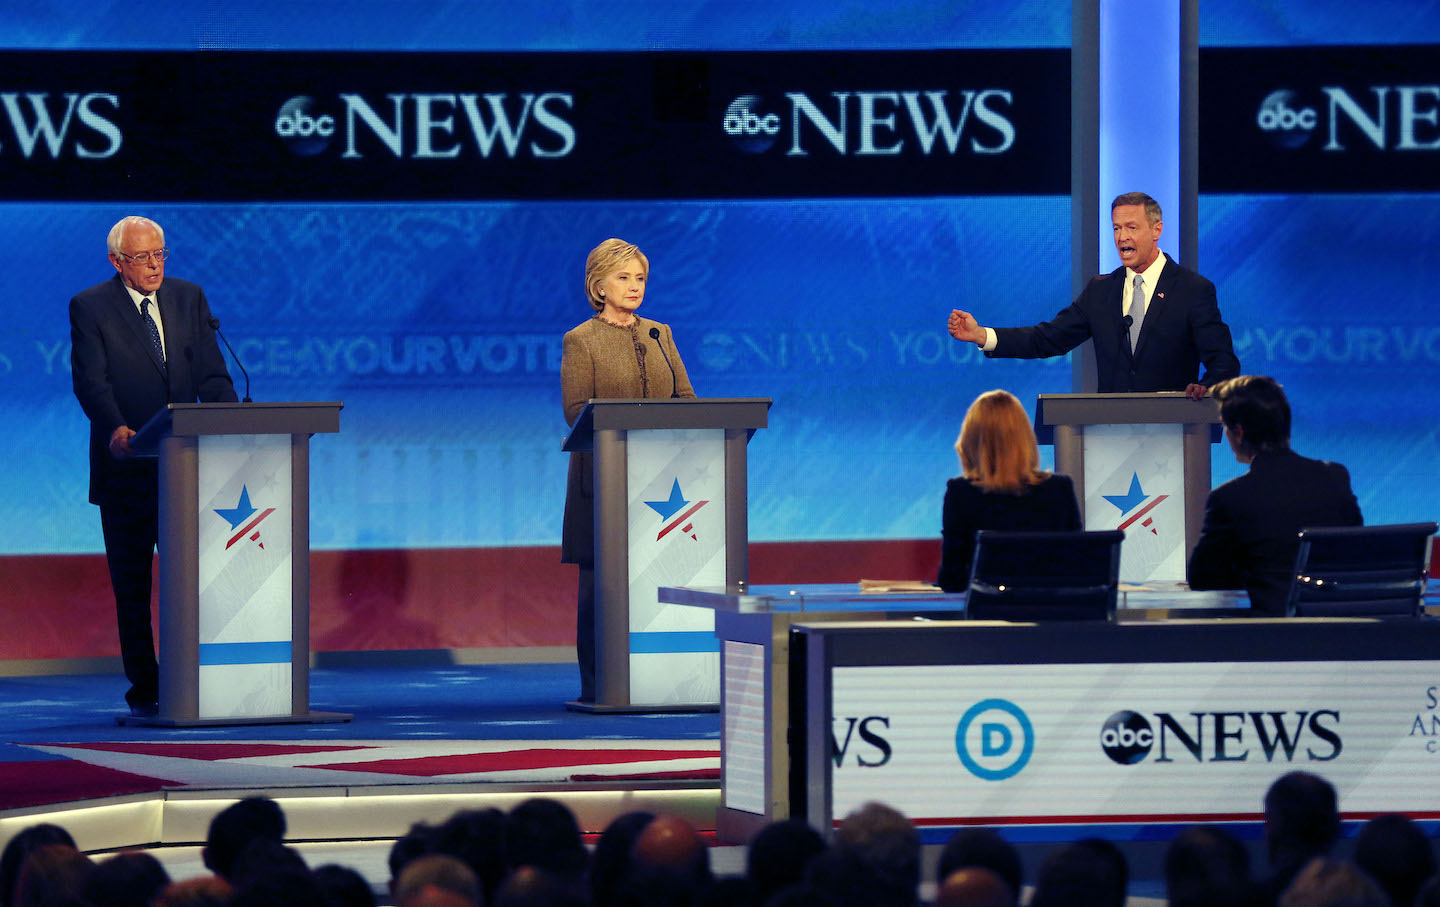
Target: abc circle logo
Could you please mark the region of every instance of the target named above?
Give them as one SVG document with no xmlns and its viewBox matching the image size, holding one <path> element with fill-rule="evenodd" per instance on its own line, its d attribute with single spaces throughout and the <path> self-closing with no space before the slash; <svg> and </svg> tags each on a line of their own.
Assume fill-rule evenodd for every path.
<svg viewBox="0 0 1440 907">
<path fill-rule="evenodd" d="M 773 113 L 764 113 L 761 108 L 762 99 L 754 95 L 742 95 L 731 102 L 726 109 L 722 124 L 722 128 L 740 150 L 753 154 L 761 153 L 773 146 L 781 129 L 780 117 Z"/>
<path fill-rule="evenodd" d="M 322 152 L 328 147 L 336 131 L 336 120 L 330 114 L 316 113 L 315 101 L 311 96 L 301 95 L 288 99 L 282 106 L 277 114 L 274 126 L 275 133 L 285 141 L 292 153 L 302 156 L 313 156 Z"/>
<path fill-rule="evenodd" d="M 1034 730 L 1026 714 L 1016 705 L 1006 700 L 995 698 L 981 701 L 967 710 L 958 724 L 955 737 L 957 753 L 965 768 L 981 780 L 998 781 L 1011 778 L 1023 769 L 1033 754 L 1035 739 Z"/>
<path fill-rule="evenodd" d="M 1145 759 L 1151 751 L 1155 738 L 1149 721 L 1143 716 L 1135 712 L 1126 710 L 1112 714 L 1103 724 L 1100 735 L 1101 748 L 1111 760 L 1121 765 L 1133 765 Z"/>
<path fill-rule="evenodd" d="M 1318 114 L 1314 107 L 1292 107 L 1297 93 L 1287 89 L 1279 89 L 1268 94 L 1261 103 L 1256 119 L 1257 125 L 1276 145 L 1287 148 L 1298 148 L 1306 142 L 1318 124 Z"/>
</svg>

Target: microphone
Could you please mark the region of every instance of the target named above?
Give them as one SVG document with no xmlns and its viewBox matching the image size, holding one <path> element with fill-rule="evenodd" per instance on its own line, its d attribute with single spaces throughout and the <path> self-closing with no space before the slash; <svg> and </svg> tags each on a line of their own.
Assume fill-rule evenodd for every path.
<svg viewBox="0 0 1440 907">
<path fill-rule="evenodd" d="M 1128 334 L 1129 331 L 1133 324 L 1133 317 L 1127 313 L 1122 319 L 1122 332 Z"/>
<path fill-rule="evenodd" d="M 678 398 L 678 378 L 671 362 L 668 357 L 668 353 L 664 348 L 663 344 L 659 343 L 660 337 L 660 331 L 656 326 L 649 329 L 649 336 L 656 341 L 672 374 L 672 398 Z"/>
<path fill-rule="evenodd" d="M 250 380 L 248 374 L 240 359 L 233 348 L 220 330 L 220 322 L 218 318 L 212 315 L 207 323 L 222 341 L 230 352 L 233 359 L 242 372 L 245 378 L 245 395 L 242 402 L 247 403 L 253 402 L 250 396 Z"/>
</svg>

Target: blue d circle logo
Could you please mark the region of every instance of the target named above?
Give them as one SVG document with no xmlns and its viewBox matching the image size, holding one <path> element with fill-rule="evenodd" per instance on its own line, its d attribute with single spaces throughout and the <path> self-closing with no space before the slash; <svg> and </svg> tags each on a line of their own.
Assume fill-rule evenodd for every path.
<svg viewBox="0 0 1440 907">
<path fill-rule="evenodd" d="M 982 780 L 997 781 L 1012 777 L 1024 768 L 1033 753 L 1035 732 L 1025 713 L 1011 702 L 998 698 L 981 701 L 966 711 L 958 724 L 955 737 L 958 756 L 967 770 Z"/>
</svg>

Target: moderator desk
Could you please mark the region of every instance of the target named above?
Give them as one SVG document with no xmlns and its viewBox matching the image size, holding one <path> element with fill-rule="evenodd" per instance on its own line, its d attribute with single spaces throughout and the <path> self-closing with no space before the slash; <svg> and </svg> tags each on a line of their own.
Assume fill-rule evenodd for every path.
<svg viewBox="0 0 1440 907">
<path fill-rule="evenodd" d="M 821 622 L 796 624 L 791 649 L 793 707 L 791 811 L 826 834 L 851 810 L 874 799 L 905 812 L 928 842 L 946 840 L 958 826 L 1002 827 L 1008 836 L 1061 841 L 1085 837 L 1146 838 L 1200 822 L 1260 826 L 1264 793 L 1276 778 L 1295 769 L 1317 773 L 1335 785 L 1346 820 L 1399 811 L 1420 819 L 1440 818 L 1440 621 L 1429 619 L 1302 619 L 1234 617 L 1029 625 L 970 622 Z"/>
<path fill-rule="evenodd" d="M 965 595 L 940 593 L 862 593 L 852 584 L 714 588 L 661 587 L 659 601 L 713 609 L 721 649 L 722 803 L 717 816 L 717 832 L 723 841 L 745 841 L 770 821 L 804 813 L 792 805 L 792 798 L 805 795 L 803 777 L 792 770 L 791 753 L 799 744 L 805 711 L 803 686 L 791 686 L 799 664 L 791 660 L 792 627 L 837 622 L 882 622 L 879 626 L 932 628 L 962 612 Z M 1171 583 L 1123 587 L 1118 605 L 1124 621 L 1163 620 L 1180 611 L 1193 617 L 1214 616 L 1249 607 L 1243 593 L 1193 593 Z M 858 719 L 838 733 L 837 748 L 853 738 L 858 753 L 877 725 Z"/>
</svg>

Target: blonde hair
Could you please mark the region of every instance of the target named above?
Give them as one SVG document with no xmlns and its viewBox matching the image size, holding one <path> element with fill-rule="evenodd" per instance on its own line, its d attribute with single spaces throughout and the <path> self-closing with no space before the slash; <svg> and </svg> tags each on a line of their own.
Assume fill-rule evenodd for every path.
<svg viewBox="0 0 1440 907">
<path fill-rule="evenodd" d="M 585 276 L 585 289 L 592 308 L 598 312 L 604 309 L 603 297 L 599 293 L 599 286 L 605 277 L 618 270 L 630 259 L 638 259 L 647 276 L 649 266 L 647 258 L 638 246 L 617 238 L 611 238 L 602 242 L 590 252 L 586 259 Z"/>
<path fill-rule="evenodd" d="M 1020 494 L 1026 486 L 1037 484 L 1047 476 L 1038 469 L 1038 448 L 1034 432 L 1024 408 L 1012 394 L 1003 390 L 992 390 L 979 396 L 968 409 L 955 445 L 963 475 L 985 491 Z"/>
</svg>

